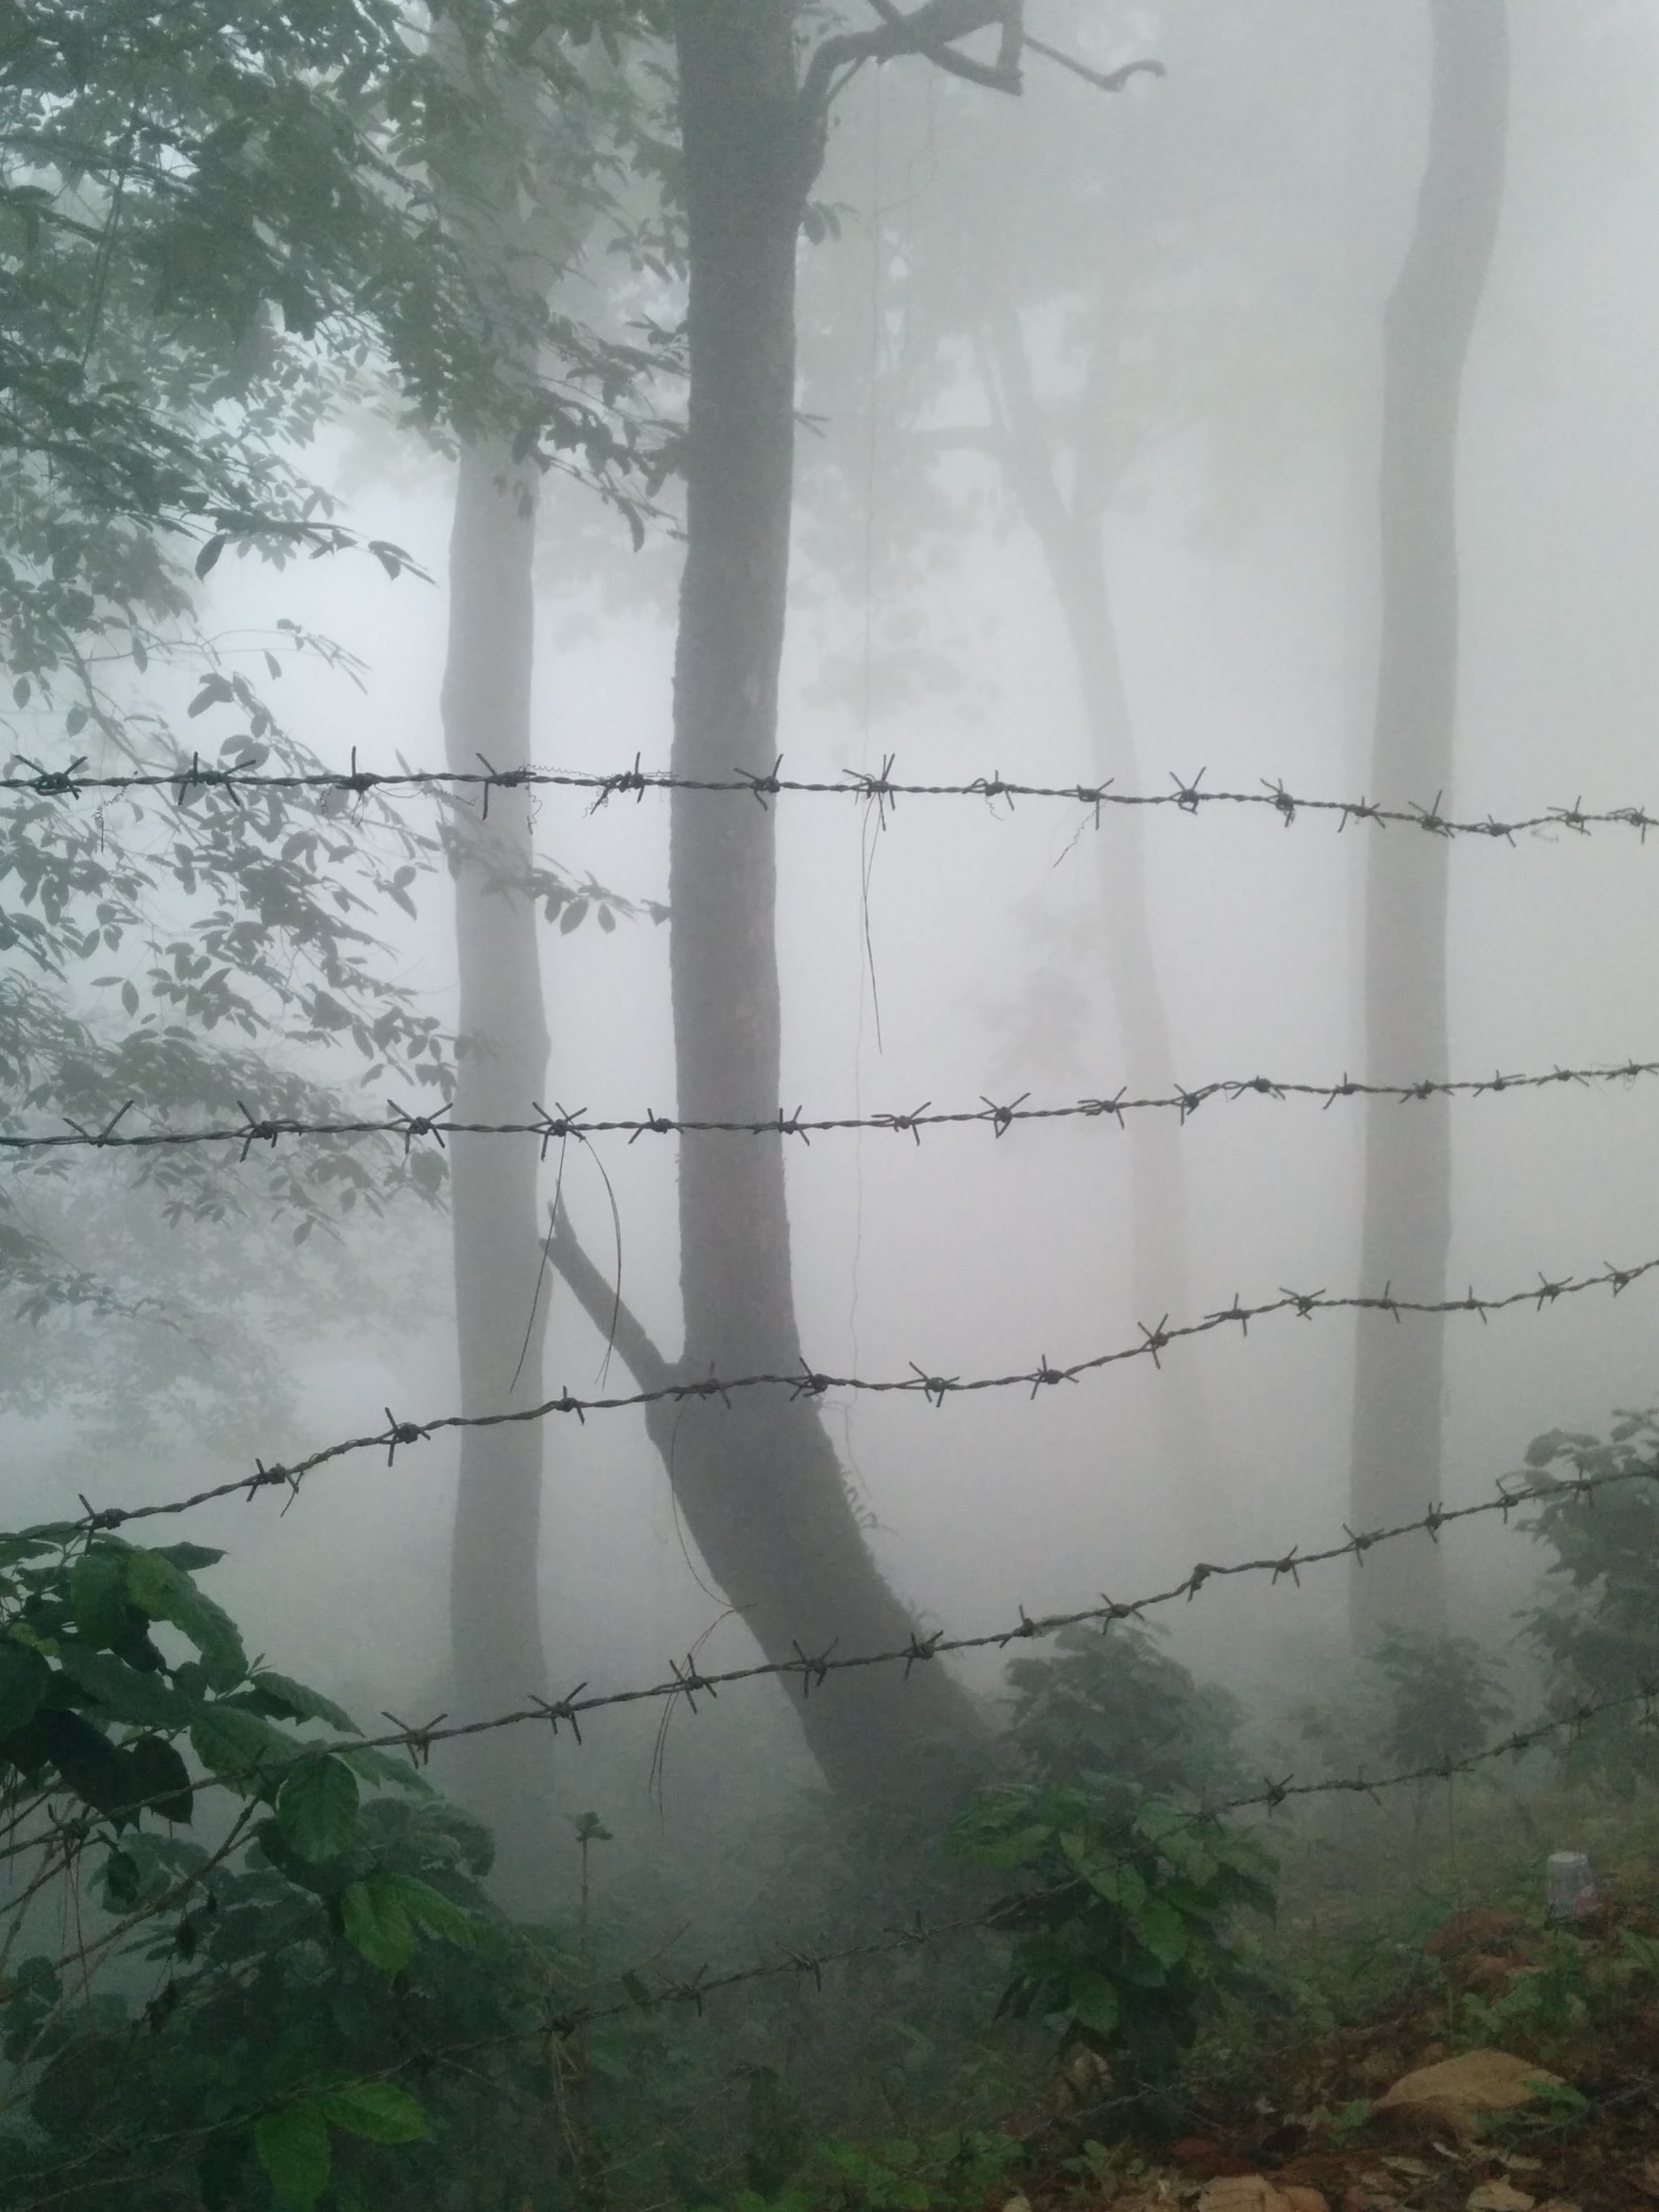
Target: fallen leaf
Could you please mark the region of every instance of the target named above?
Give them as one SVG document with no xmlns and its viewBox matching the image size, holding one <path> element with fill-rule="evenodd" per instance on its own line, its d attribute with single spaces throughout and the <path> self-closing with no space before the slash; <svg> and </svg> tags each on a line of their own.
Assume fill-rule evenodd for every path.
<svg viewBox="0 0 1659 2212">
<path fill-rule="evenodd" d="M 1260 2173 L 1218 2176 L 1205 2184 L 1198 2195 L 1198 2212 L 1331 2212 L 1328 2201 L 1320 2191 L 1309 2186 L 1288 2185 L 1280 2190 Z"/>
<path fill-rule="evenodd" d="M 1251 2174 L 1218 2177 L 1204 2185 L 1199 2197 L 1199 2212 L 1282 2212 L 1284 2202 L 1278 2191 L 1261 2174 Z"/>
<path fill-rule="evenodd" d="M 1563 2086 L 1559 2077 L 1535 2064 L 1499 2050 L 1478 2050 L 1414 2071 L 1397 2080 L 1379 2101 L 1378 2112 L 1410 2108 L 1439 2114 L 1461 2132 L 1472 2133 L 1477 2115 L 1510 2110 L 1531 2101 L 1547 2088 Z"/>
<path fill-rule="evenodd" d="M 1538 2200 L 1501 2179 L 1481 2183 L 1474 2189 L 1466 2201 L 1466 2212 L 1534 2212 Z"/>
<path fill-rule="evenodd" d="M 1435 2171 L 1426 2161 L 1410 2156 L 1384 2157 L 1382 2163 L 1391 2172 L 1413 2178 L 1427 2178 Z"/>
</svg>

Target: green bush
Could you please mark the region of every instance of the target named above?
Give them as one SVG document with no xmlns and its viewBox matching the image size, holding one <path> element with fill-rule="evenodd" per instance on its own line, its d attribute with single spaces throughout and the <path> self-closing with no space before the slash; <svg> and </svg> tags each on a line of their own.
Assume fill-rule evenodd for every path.
<svg viewBox="0 0 1659 2212">
<path fill-rule="evenodd" d="M 1525 1616 L 1523 1634 L 1547 1664 L 1549 1702 L 1565 1717 L 1586 1705 L 1611 1705 L 1562 1739 L 1566 1763 L 1626 1792 L 1659 1772 L 1659 1740 L 1649 1724 L 1646 1692 L 1659 1681 L 1659 1412 L 1620 1415 L 1607 1439 L 1558 1431 L 1537 1439 L 1527 1452 L 1526 1478 L 1543 1498 L 1528 1524 L 1534 1537 L 1553 1550 L 1547 1595 Z M 1601 1486 L 1586 1492 L 1576 1486 L 1587 1477 Z"/>
<path fill-rule="evenodd" d="M 1395 1771 L 1407 1772 L 1457 1764 L 1483 1749 L 1510 1709 L 1478 1643 L 1468 1638 L 1437 1636 L 1400 1624 L 1389 1624 L 1366 1656 L 1368 1667 L 1382 1679 L 1382 1703 L 1375 1735 L 1379 1753 Z"/>
<path fill-rule="evenodd" d="M 269 2207 L 429 2205 L 468 2160 L 479 2100 L 509 2093 L 514 2071 L 545 2068 L 549 2019 L 568 1964 L 503 1922 L 479 1887 L 491 1850 L 484 1831 L 435 1796 L 408 1762 L 358 1742 L 351 1718 L 324 1696 L 247 1658 L 235 1626 L 195 1580 L 220 1555 L 188 1544 L 142 1550 L 106 1534 L 65 1527 L 0 1540 L 0 1773 L 12 1884 L 0 2025 L 11 2091 L 0 2135 L 0 2202 L 32 2201 L 70 2170 L 76 2203 L 95 2212 Z M 492 2160 L 523 2177 L 518 2205 L 561 2160 L 553 2100 Z"/>
<path fill-rule="evenodd" d="M 1234 1747 L 1243 1712 L 1237 1700 L 1219 1686 L 1200 1684 L 1163 1649 L 1154 1632 L 1139 1622 L 1114 1624 L 1106 1635 L 1079 1626 L 1060 1632 L 1052 1655 L 1012 1661 L 1006 1672 L 1014 1696 L 1010 1733 L 1022 1765 L 1032 1779 L 1054 1785 L 1127 1783 L 1155 1794 L 1188 1792 L 1212 1798 L 1243 1787 Z"/>
<path fill-rule="evenodd" d="M 1241 1912 L 1273 1910 L 1273 1863 L 1252 1835 L 1187 1813 L 1127 1784 L 1095 1793 L 1079 1787 L 1015 1784 L 984 1792 L 952 1825 L 950 1847 L 967 1863 L 1022 1877 L 995 1917 L 1013 1938 L 1012 1972 L 1000 2008 L 1016 2017 L 1035 2019 L 1059 2035 L 1062 2049 L 1081 2044 L 1116 2065 L 1135 2087 L 1166 2094 L 1204 2023 L 1231 1998 L 1254 1988 L 1236 1927 Z"/>
</svg>

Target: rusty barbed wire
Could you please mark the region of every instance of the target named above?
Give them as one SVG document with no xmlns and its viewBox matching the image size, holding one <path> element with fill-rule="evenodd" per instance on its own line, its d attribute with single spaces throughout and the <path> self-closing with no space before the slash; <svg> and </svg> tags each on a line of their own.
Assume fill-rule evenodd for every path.
<svg viewBox="0 0 1659 2212">
<path fill-rule="evenodd" d="M 765 1372 L 724 1377 L 679 1376 L 658 1388 L 585 1398 L 566 1389 L 536 1406 L 477 1414 L 448 1414 L 422 1421 L 402 1420 L 386 1407 L 384 1430 L 338 1441 L 289 1464 L 256 1462 L 253 1474 L 208 1486 L 173 1500 L 135 1507 L 88 1505 L 82 1527 L 112 1530 L 135 1522 L 180 1514 L 233 1496 L 251 1499 L 264 1489 L 283 1489 L 295 1498 L 305 1478 L 319 1468 L 363 1451 L 384 1449 L 392 1466 L 397 1453 L 445 1432 L 538 1422 L 556 1415 L 587 1415 L 718 1399 L 729 1408 L 733 1395 L 780 1389 L 795 1400 L 820 1400 L 836 1390 L 873 1395 L 921 1397 L 938 1407 L 951 1398 L 1025 1388 L 1033 1401 L 1044 1390 L 1143 1358 L 1161 1368 L 1162 1354 L 1173 1346 L 1237 1325 L 1246 1337 L 1251 1322 L 1291 1313 L 1304 1319 L 1328 1312 L 1382 1313 L 1394 1318 L 1474 1314 L 1485 1322 L 1493 1315 L 1530 1304 L 1539 1309 L 1605 1287 L 1615 1297 L 1659 1269 L 1659 1256 L 1627 1267 L 1607 1267 L 1590 1275 L 1553 1279 L 1540 1274 L 1537 1286 L 1496 1297 L 1479 1297 L 1472 1286 L 1463 1297 L 1432 1301 L 1395 1297 L 1388 1285 L 1379 1295 L 1337 1295 L 1281 1288 L 1279 1297 L 1246 1307 L 1237 1293 L 1231 1305 L 1189 1323 L 1139 1324 L 1140 1340 L 1057 1367 L 1042 1353 L 1036 1368 L 969 1378 L 927 1370 L 912 1361 L 908 1376 L 875 1378 L 825 1373 L 805 1365 L 797 1372 Z"/>
<path fill-rule="evenodd" d="M 359 769 L 354 747 L 349 771 L 267 772 L 254 761 L 207 767 L 194 755 L 188 768 L 94 775 L 82 755 L 59 769 L 15 755 L 0 787 L 34 797 L 77 798 L 83 793 L 149 790 L 174 793 L 182 805 L 194 792 L 318 789 L 361 798 L 376 791 L 478 790 L 487 798 L 491 792 L 547 787 L 592 793 L 596 810 L 616 797 L 660 791 L 750 796 L 761 804 L 786 794 L 848 798 L 873 804 L 884 817 L 900 799 L 972 799 L 1010 806 L 1020 799 L 1077 804 L 1100 819 L 1103 808 L 1170 810 L 1194 816 L 1210 807 L 1233 806 L 1271 811 L 1288 828 L 1303 814 L 1335 817 L 1340 830 L 1352 822 L 1417 829 L 1436 836 L 1510 842 L 1522 834 L 1557 828 L 1583 835 L 1596 827 L 1631 828 L 1643 841 L 1659 818 L 1638 805 L 1586 810 L 1582 800 L 1508 818 L 1461 819 L 1442 812 L 1442 793 L 1430 805 L 1303 797 L 1264 777 L 1257 791 L 1203 788 L 1206 769 L 1188 778 L 1170 770 L 1170 792 L 1119 792 L 1111 780 L 1097 785 L 1026 783 L 994 773 L 957 783 L 904 781 L 895 777 L 892 755 L 878 772 L 844 769 L 838 780 L 785 777 L 781 754 L 768 774 L 737 769 L 726 777 L 693 777 L 635 764 L 620 772 L 524 768 L 499 772 L 481 755 L 479 769 L 386 772 Z"/>
<path fill-rule="evenodd" d="M 1123 1088 L 1115 1094 L 1048 1105 L 1030 1105 L 1029 1091 L 1005 1103 L 981 1096 L 978 1107 L 934 1109 L 931 1099 L 908 1111 L 810 1118 L 800 1108 L 761 1119 L 686 1119 L 648 1110 L 642 1115 L 601 1118 L 579 1109 L 532 1106 L 532 1120 L 499 1122 L 456 1122 L 447 1106 L 421 1114 L 389 1103 L 385 1119 L 307 1120 L 258 1115 L 243 1104 L 243 1124 L 192 1129 L 122 1130 L 119 1126 L 137 1101 L 128 1100 L 100 1130 L 70 1122 L 69 1132 L 0 1133 L 0 1153 L 78 1149 L 144 1151 L 217 1144 L 238 1146 L 244 1161 L 256 1145 L 275 1146 L 283 1137 L 391 1138 L 410 1147 L 455 1136 L 526 1137 L 538 1140 L 544 1156 L 549 1144 L 621 1133 L 631 1143 L 642 1135 L 741 1134 L 801 1138 L 854 1131 L 909 1134 L 917 1143 L 927 1127 L 983 1126 L 1000 1138 L 1015 1125 L 1079 1120 L 1122 1122 L 1128 1114 L 1173 1110 L 1183 1124 L 1210 1100 L 1307 1098 L 1330 1105 L 1352 1098 L 1419 1103 L 1434 1097 L 1467 1098 L 1562 1087 L 1626 1084 L 1659 1076 L 1659 1060 L 1621 1063 L 1446 1080 L 1428 1078 L 1397 1085 L 1350 1079 L 1322 1083 L 1267 1077 L 1215 1079 L 1189 1089 L 1178 1085 L 1171 1092 L 1130 1097 Z"/>
</svg>

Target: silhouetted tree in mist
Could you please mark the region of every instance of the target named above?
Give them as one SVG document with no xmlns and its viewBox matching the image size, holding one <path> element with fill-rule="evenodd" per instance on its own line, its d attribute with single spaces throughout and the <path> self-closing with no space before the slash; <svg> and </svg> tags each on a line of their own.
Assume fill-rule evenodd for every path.
<svg viewBox="0 0 1659 2212">
<path fill-rule="evenodd" d="M 1346 246 L 1315 185 L 1328 163 L 1331 62 L 1350 37 L 1299 0 L 1250 11 L 1187 0 L 1139 20 L 1170 70 L 1124 114 L 1045 67 L 1039 112 L 975 133 L 961 127 L 967 95 L 947 87 L 939 107 L 867 100 L 855 155 L 843 157 L 830 189 L 867 191 L 873 265 L 817 301 L 808 409 L 826 416 L 839 401 L 851 417 L 836 451 L 833 421 L 812 450 L 809 549 L 867 595 L 861 688 L 870 696 L 875 634 L 902 644 L 902 679 L 933 695 L 962 678 L 962 655 L 939 644 L 939 567 L 980 544 L 983 505 L 1030 538 L 1048 582 L 1083 722 L 1082 777 L 1136 791 L 1151 781 L 1125 668 L 1121 607 L 1129 558 L 1112 543 L 1125 520 L 1154 501 L 1194 538 L 1237 533 L 1281 494 L 1300 451 L 1317 443 L 1330 408 L 1329 267 Z M 1183 1073 L 1164 976 L 1141 815 L 1109 807 L 1066 856 L 1094 878 L 1089 966 L 1106 1002 L 1084 1046 L 1091 1082 L 1168 1094 Z M 1099 1276 L 1147 1324 L 1202 1310 L 1191 1276 L 1185 1133 L 1176 1117 L 1146 1114 L 1127 1122 L 1120 1185 L 1101 1212 L 1095 1251 Z M 1158 1472 L 1220 1547 L 1233 1502 L 1218 1481 L 1204 1406 L 1204 1362 L 1173 1360 L 1158 1387 Z M 1131 28 L 1127 19 L 1056 2 L 1042 10 L 1044 29 L 1103 63 Z M 880 362 L 882 388 L 866 398 L 849 390 L 861 349 Z M 884 520 L 881 583 L 873 587 L 868 506 L 878 497 Z"/>
<path fill-rule="evenodd" d="M 1412 242 L 1386 313 L 1380 495 L 1382 618 L 1370 795 L 1389 804 L 1435 805 L 1451 787 L 1460 644 L 1456 483 L 1459 420 L 1468 350 L 1490 266 L 1500 215 L 1506 151 L 1509 64 L 1506 0 L 1431 0 L 1434 78 L 1429 150 Z M 1447 938 L 1449 842 L 1397 830 L 1372 836 L 1366 849 L 1364 1006 L 1367 1079 L 1391 1084 L 1448 1073 Z M 1364 1314 L 1358 1318 L 1351 1479 L 1352 1524 L 1361 1529 L 1418 1517 L 1440 1497 L 1444 1317 Z M 1449 1105 L 1442 1097 L 1401 1106 L 1373 1103 L 1366 1114 L 1361 1290 L 1431 1302 L 1445 1297 L 1451 1198 Z M 1424 1539 L 1373 1551 L 1352 1577 L 1354 1631 L 1365 1642 L 1392 1619 L 1433 1629 L 1444 1613 L 1439 1551 Z"/>
<path fill-rule="evenodd" d="M 822 40 L 798 78 L 794 9 L 784 0 L 686 0 L 674 10 L 690 280 L 687 543 L 675 677 L 673 769 L 688 777 L 768 776 L 775 764 L 793 489 L 797 246 L 835 93 L 864 64 L 917 51 L 963 71 L 963 56 L 937 43 L 1000 20 L 1000 8 L 928 9 L 926 36 L 895 21 Z M 916 1626 L 871 1559 L 840 1466 L 811 1398 L 770 1389 L 654 1408 L 651 1423 L 687 1523 L 714 1576 L 770 1659 L 904 1646 Z M 781 1012 L 774 924 L 776 874 L 775 820 L 764 802 L 677 790 L 672 801 L 672 977 L 680 1115 L 689 1119 L 768 1120 L 779 1110 Z M 617 1321 L 617 1345 L 643 1386 L 737 1372 L 801 1373 L 781 1145 L 707 1135 L 682 1138 L 679 1195 L 684 1351 L 671 1365 L 629 1315 Z M 984 1731 L 970 1701 L 942 1668 L 847 1674 L 807 1696 L 799 1709 L 807 1741 L 830 1784 L 854 1800 L 927 1796 L 933 1779 L 949 1789 Z M 565 1229 L 554 1255 L 601 1328 L 611 1328 L 614 1299 Z M 978 82 L 1011 90 L 1003 52 L 994 63 L 965 64 Z"/>
<path fill-rule="evenodd" d="M 617 215 L 606 190 L 617 140 L 635 123 L 640 95 L 623 65 L 584 65 L 580 52 L 550 34 L 517 57 L 516 70 L 494 59 L 494 130 L 439 146 L 447 221 L 471 255 L 483 313 L 495 320 L 507 380 L 534 392 L 546 362 L 538 325 L 580 259 L 601 214 Z M 501 788 L 447 808 L 445 844 L 454 887 L 459 1006 L 453 1105 L 458 1123 L 523 1121 L 544 1096 L 550 1050 L 539 941 L 544 921 L 574 925 L 586 908 L 535 854 L 533 792 Z M 533 574 L 542 466 L 519 440 L 485 420 L 460 438 L 449 566 L 449 625 L 441 704 L 447 763 L 459 773 L 489 765 L 506 776 L 531 765 L 535 632 Z M 458 1697 L 469 1717 L 501 1711 L 548 1690 L 538 1589 L 544 1426 L 525 1420 L 462 1430 L 451 1578 L 452 1643 Z M 542 1402 L 548 1295 L 537 1143 L 456 1133 L 449 1141 L 456 1328 L 463 1412 L 471 1417 L 528 1409 Z M 532 1878 L 551 1845 L 552 1774 L 501 1735 L 484 1735 L 462 1747 L 465 1787 L 505 1847 L 509 1878 Z M 453 26 L 441 25 L 436 52 L 463 91 L 482 67 Z M 635 396 L 615 385 L 605 394 L 624 437 Z"/>
<path fill-rule="evenodd" d="M 461 448 L 449 562 L 450 619 L 442 705 L 447 761 L 453 769 L 475 771 L 482 756 L 505 774 L 530 763 L 533 617 L 532 582 L 537 487 L 534 468 L 514 465 L 505 442 L 471 441 Z M 454 1111 L 463 1123 L 521 1120 L 544 1091 L 550 1044 L 543 1000 L 538 910 L 527 888 L 533 866 L 530 792 L 492 793 L 488 817 L 451 838 L 459 999 Z M 547 1688 L 538 1586 L 544 1426 L 527 1421 L 462 1431 L 452 1571 L 452 1632 L 458 1692 L 468 1714 L 488 1712 Z M 456 1136 L 449 1146 L 457 1338 L 463 1414 L 476 1416 L 540 1403 L 547 1300 L 539 1297 L 538 1150 L 531 1143 Z M 514 1747 L 486 1739 L 482 1765 L 525 1768 Z M 499 1821 L 488 1777 L 477 1777 L 483 1796 Z"/>
<path fill-rule="evenodd" d="M 1118 305 L 1106 284 L 1091 305 L 1093 328 L 1066 439 L 1041 404 L 1023 318 L 1008 300 L 993 301 L 975 337 L 975 353 L 993 422 L 988 446 L 1040 548 L 1070 647 L 1088 740 L 1090 781 L 1139 790 L 1144 781 L 1120 649 L 1104 532 L 1117 479 L 1111 451 L 1109 390 L 1117 364 Z M 1132 811 L 1109 809 L 1091 836 L 1100 908 L 1101 952 L 1119 1034 L 1116 1079 L 1133 1090 L 1169 1094 L 1177 1081 L 1170 1018 L 1154 947 L 1141 820 Z M 1165 1114 L 1140 1114 L 1128 1122 L 1129 1289 L 1148 1325 L 1197 1310 L 1190 1292 L 1187 1181 L 1180 1123 Z M 1190 1364 L 1170 1375 L 1160 1395 L 1178 1486 L 1218 1514 L 1227 1506 L 1212 1488 L 1209 1441 L 1198 1373 Z"/>
</svg>

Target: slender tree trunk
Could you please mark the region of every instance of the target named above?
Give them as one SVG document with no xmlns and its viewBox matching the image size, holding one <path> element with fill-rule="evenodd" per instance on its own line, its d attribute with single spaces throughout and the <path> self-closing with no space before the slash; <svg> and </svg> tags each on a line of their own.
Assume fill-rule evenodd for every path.
<svg viewBox="0 0 1659 2212">
<path fill-rule="evenodd" d="M 532 863 L 529 793 L 493 791 L 487 815 L 456 812 L 451 843 L 460 993 L 455 1119 L 484 1122 L 523 1119 L 541 1094 L 549 1055 L 535 908 L 523 889 Z M 450 628 L 441 706 L 447 762 L 453 769 L 476 769 L 481 755 L 501 772 L 528 763 L 533 634 L 532 576 L 536 500 L 534 475 L 513 465 L 504 447 L 483 443 L 462 448 L 450 556 Z M 514 1705 L 547 1688 L 537 1588 L 544 1431 L 534 1422 L 463 1431 L 451 1579 L 453 1661 L 460 1709 L 468 1718 Z M 540 1401 L 545 1295 L 538 1301 L 538 1152 L 532 1142 L 456 1136 L 450 1144 L 454 1279 L 463 1413 L 495 1413 Z M 536 1808 L 520 1747 L 488 1736 L 466 1771 L 469 1792 L 489 1818 L 508 1824 L 507 1846 Z"/>
<path fill-rule="evenodd" d="M 1088 376 L 1072 487 L 1064 492 L 1017 311 L 1005 307 L 992 315 L 984 368 L 1006 474 L 1042 551 L 1072 650 L 1096 780 L 1139 788 L 1140 767 L 1122 672 L 1103 545 L 1107 502 L 1099 444 L 1107 344 L 1100 339 Z M 1144 841 L 1138 816 L 1108 809 L 1094 838 L 1105 968 L 1118 1025 L 1121 1079 L 1130 1089 L 1168 1093 L 1176 1081 L 1170 1030 L 1152 942 Z M 1146 1114 L 1129 1120 L 1129 1283 L 1141 1319 L 1149 1326 L 1192 1316 L 1186 1181 L 1179 1124 L 1172 1115 Z M 1199 1378 L 1191 1368 L 1165 1376 L 1160 1399 L 1177 1494 L 1204 1512 L 1207 1539 L 1218 1553 L 1228 1542 L 1230 1500 L 1217 1487 Z"/>
<path fill-rule="evenodd" d="M 1371 794 L 1388 802 L 1431 805 L 1451 786 L 1459 651 L 1455 464 L 1465 362 L 1492 252 L 1501 205 L 1507 125 L 1508 41 L 1505 0 L 1431 0 L 1434 74 L 1429 155 L 1411 247 L 1386 314 L 1381 495 L 1382 611 Z M 1449 1056 L 1446 975 L 1449 844 L 1427 834 L 1398 829 L 1369 833 L 1365 931 L 1367 1078 L 1386 1084 L 1447 1074 Z M 1443 1317 L 1361 1316 L 1358 1333 L 1352 1469 L 1352 1522 L 1361 1529 L 1424 1513 L 1440 1495 L 1444 1327 Z M 1447 1101 L 1375 1104 L 1366 1116 L 1363 1290 L 1433 1302 L 1444 1297 L 1450 1225 L 1450 1124 Z M 1354 1632 L 1365 1639 L 1390 1618 L 1440 1626 L 1444 1605 L 1438 1553 L 1425 1538 L 1382 1548 L 1356 1569 L 1352 1587 Z"/>
<path fill-rule="evenodd" d="M 688 533 L 675 677 L 673 770 L 690 778 L 774 768 L 793 495 L 796 239 L 822 137 L 796 93 L 792 9 L 777 0 L 684 0 L 675 11 L 690 242 Z M 683 1513 L 707 1564 L 770 1659 L 902 1648 L 915 1626 L 869 1556 L 837 1459 L 814 1407 L 781 1390 L 688 1403 L 658 1430 Z M 780 992 L 775 940 L 775 822 L 769 806 L 724 796 L 675 792 L 671 821 L 672 979 L 680 1115 L 688 1118 L 771 1118 L 780 1100 Z M 685 1376 L 800 1370 L 781 1143 L 705 1136 L 682 1139 L 679 1194 Z M 982 1730 L 969 1699 L 942 1667 L 927 1664 L 830 1676 L 799 1707 L 807 1741 L 830 1784 L 854 1801 L 916 1796 L 936 1771 L 943 1788 Z"/>
</svg>

